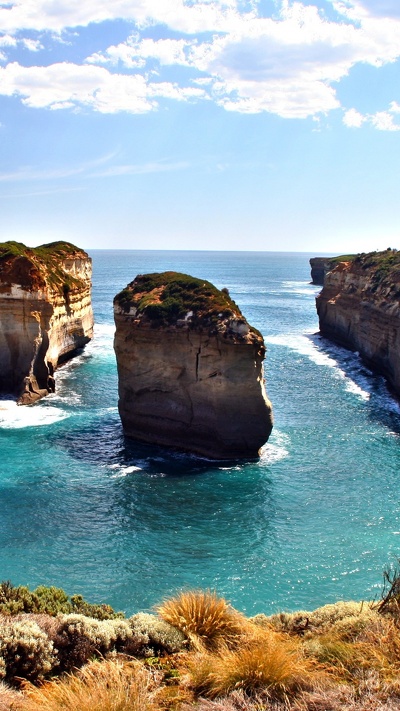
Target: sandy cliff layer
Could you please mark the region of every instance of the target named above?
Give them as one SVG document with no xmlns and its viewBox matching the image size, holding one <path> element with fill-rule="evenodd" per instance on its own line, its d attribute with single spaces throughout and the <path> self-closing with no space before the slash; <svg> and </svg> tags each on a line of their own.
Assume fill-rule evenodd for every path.
<svg viewBox="0 0 400 711">
<path fill-rule="evenodd" d="M 209 283 L 184 275 L 169 273 L 138 276 L 114 301 L 116 329 L 115 342 L 119 380 L 119 410 L 125 433 L 139 440 L 178 448 L 214 458 L 254 458 L 268 438 L 272 428 L 271 406 L 265 395 L 263 380 L 263 363 L 265 348 L 262 336 L 250 327 L 228 294 L 219 291 Z"/>
<path fill-rule="evenodd" d="M 342 262 L 332 271 L 326 275 L 324 287 L 316 301 L 321 334 L 359 353 L 370 366 L 385 376 L 394 390 L 400 394 L 400 253 L 393 250 L 359 255 L 351 262 Z"/>
<path fill-rule="evenodd" d="M 17 396 L 19 404 L 29 404 L 55 390 L 54 373 L 59 364 L 72 356 L 91 339 L 93 332 L 93 317 L 91 303 L 91 260 L 85 252 L 68 243 L 56 242 L 33 249 L 26 248 L 22 243 L 7 242 L 0 245 L 0 392 Z"/>
</svg>

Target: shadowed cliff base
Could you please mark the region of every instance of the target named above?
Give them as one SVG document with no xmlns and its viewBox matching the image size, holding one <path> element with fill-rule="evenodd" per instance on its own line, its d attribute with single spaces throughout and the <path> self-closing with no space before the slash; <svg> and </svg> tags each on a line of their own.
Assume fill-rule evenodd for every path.
<svg viewBox="0 0 400 711">
<path fill-rule="evenodd" d="M 7 242 L 0 245 L 0 393 L 10 394 L 17 398 L 19 404 L 31 404 L 56 389 L 54 374 L 58 365 L 76 355 L 93 336 L 93 316 L 91 304 L 91 259 L 84 251 L 67 242 L 55 242 L 35 248 L 29 248 L 18 242 Z"/>
<path fill-rule="evenodd" d="M 176 272 L 165 272 L 158 274 L 140 275 L 113 299 L 116 330 L 114 346 L 117 358 L 119 382 L 119 410 L 125 434 L 141 441 L 172 447 L 216 459 L 258 458 L 260 447 L 268 440 L 272 427 L 272 411 L 264 389 L 262 365 L 266 348 L 261 334 L 250 326 L 226 290 L 218 290 L 209 282 Z"/>
</svg>

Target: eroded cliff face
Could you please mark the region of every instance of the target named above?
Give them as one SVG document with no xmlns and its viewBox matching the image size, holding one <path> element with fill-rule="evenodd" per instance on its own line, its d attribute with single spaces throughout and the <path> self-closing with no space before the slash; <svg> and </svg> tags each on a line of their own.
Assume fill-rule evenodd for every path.
<svg viewBox="0 0 400 711">
<path fill-rule="evenodd" d="M 119 382 L 119 410 L 125 434 L 138 440 L 173 447 L 218 459 L 255 458 L 268 438 L 272 428 L 271 406 L 265 394 L 263 378 L 263 363 L 265 348 L 262 336 L 251 328 L 227 293 L 220 292 L 208 282 L 171 272 L 137 277 L 114 301 L 116 331 L 114 345 L 117 359 Z"/>
<path fill-rule="evenodd" d="M 91 304 L 91 260 L 85 252 L 68 243 L 57 242 L 30 249 L 19 243 L 7 242 L 0 245 L 0 392 L 16 396 L 19 404 L 31 404 L 55 389 L 54 372 L 59 364 L 71 357 L 91 339 L 93 334 L 93 316 Z"/>
<path fill-rule="evenodd" d="M 385 376 L 394 390 L 400 394 L 400 253 L 393 250 L 359 255 L 351 262 L 342 262 L 326 275 L 324 287 L 316 300 L 321 334 L 353 350 L 358 351 L 363 359 L 375 370 Z"/>
</svg>

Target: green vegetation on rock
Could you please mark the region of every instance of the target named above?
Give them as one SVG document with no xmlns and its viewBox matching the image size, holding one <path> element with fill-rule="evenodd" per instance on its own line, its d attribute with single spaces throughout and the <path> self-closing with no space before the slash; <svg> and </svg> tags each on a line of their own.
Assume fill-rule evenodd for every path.
<svg viewBox="0 0 400 711">
<path fill-rule="evenodd" d="M 33 248 L 28 247 L 22 243 L 14 241 L 0 243 L 0 277 L 6 280 L 8 274 L 14 263 L 18 263 L 28 269 L 32 275 L 32 279 L 42 279 L 52 288 L 62 293 L 66 299 L 71 290 L 82 287 L 82 281 L 72 275 L 63 268 L 63 261 L 69 258 L 80 257 L 89 257 L 86 253 L 74 245 L 65 241 L 56 241 Z"/>
<path fill-rule="evenodd" d="M 14 616 L 23 613 L 45 614 L 52 615 L 76 613 L 85 615 L 102 620 L 119 618 L 124 617 L 123 613 L 117 613 L 109 605 L 103 604 L 98 605 L 89 603 L 80 595 L 68 596 L 62 589 L 54 587 L 39 586 L 31 592 L 27 586 L 15 586 L 9 581 L 0 582 L 0 615 Z"/>
<path fill-rule="evenodd" d="M 243 318 L 239 308 L 230 297 L 227 289 L 219 290 L 210 282 L 177 272 L 169 272 L 140 275 L 115 297 L 115 301 L 128 312 L 131 306 L 137 308 L 137 314 L 143 314 L 148 320 L 156 325 L 171 325 L 180 319 L 184 319 L 189 312 L 193 312 L 192 323 L 196 325 L 203 324 L 211 325 L 216 324 L 219 319 L 234 318 Z"/>
<path fill-rule="evenodd" d="M 368 272 L 373 284 L 373 290 L 375 290 L 380 286 L 389 287 L 398 291 L 400 287 L 400 251 L 389 248 L 387 250 L 378 252 L 362 253 L 356 256 L 354 260 L 354 267 Z"/>
</svg>

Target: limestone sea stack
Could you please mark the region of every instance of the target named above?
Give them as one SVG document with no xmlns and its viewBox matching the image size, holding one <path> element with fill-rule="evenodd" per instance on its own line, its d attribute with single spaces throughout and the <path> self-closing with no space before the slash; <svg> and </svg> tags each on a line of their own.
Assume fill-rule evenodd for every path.
<svg viewBox="0 0 400 711">
<path fill-rule="evenodd" d="M 324 286 L 316 301 L 321 335 L 325 336 L 354 351 L 358 351 L 365 362 L 372 368 L 386 377 L 391 387 L 400 395 L 400 252 L 389 249 L 385 251 L 358 255 L 350 262 L 341 262 L 326 275 Z"/>
<path fill-rule="evenodd" d="M 15 395 L 19 404 L 31 404 L 55 389 L 54 373 L 59 364 L 73 356 L 93 337 L 93 316 L 91 304 L 91 260 L 86 252 L 66 242 L 55 242 L 35 248 L 29 248 L 18 242 L 0 243 L 0 393 Z"/>
<path fill-rule="evenodd" d="M 119 383 L 119 410 L 125 435 L 141 441 L 172 447 L 217 459 L 256 458 L 262 445 L 268 440 L 272 427 L 271 406 L 265 394 L 263 378 L 264 342 L 261 334 L 250 326 L 226 290 L 219 290 L 207 281 L 175 272 L 138 275 L 114 300 L 116 331 L 114 345 L 117 359 Z"/>
</svg>

